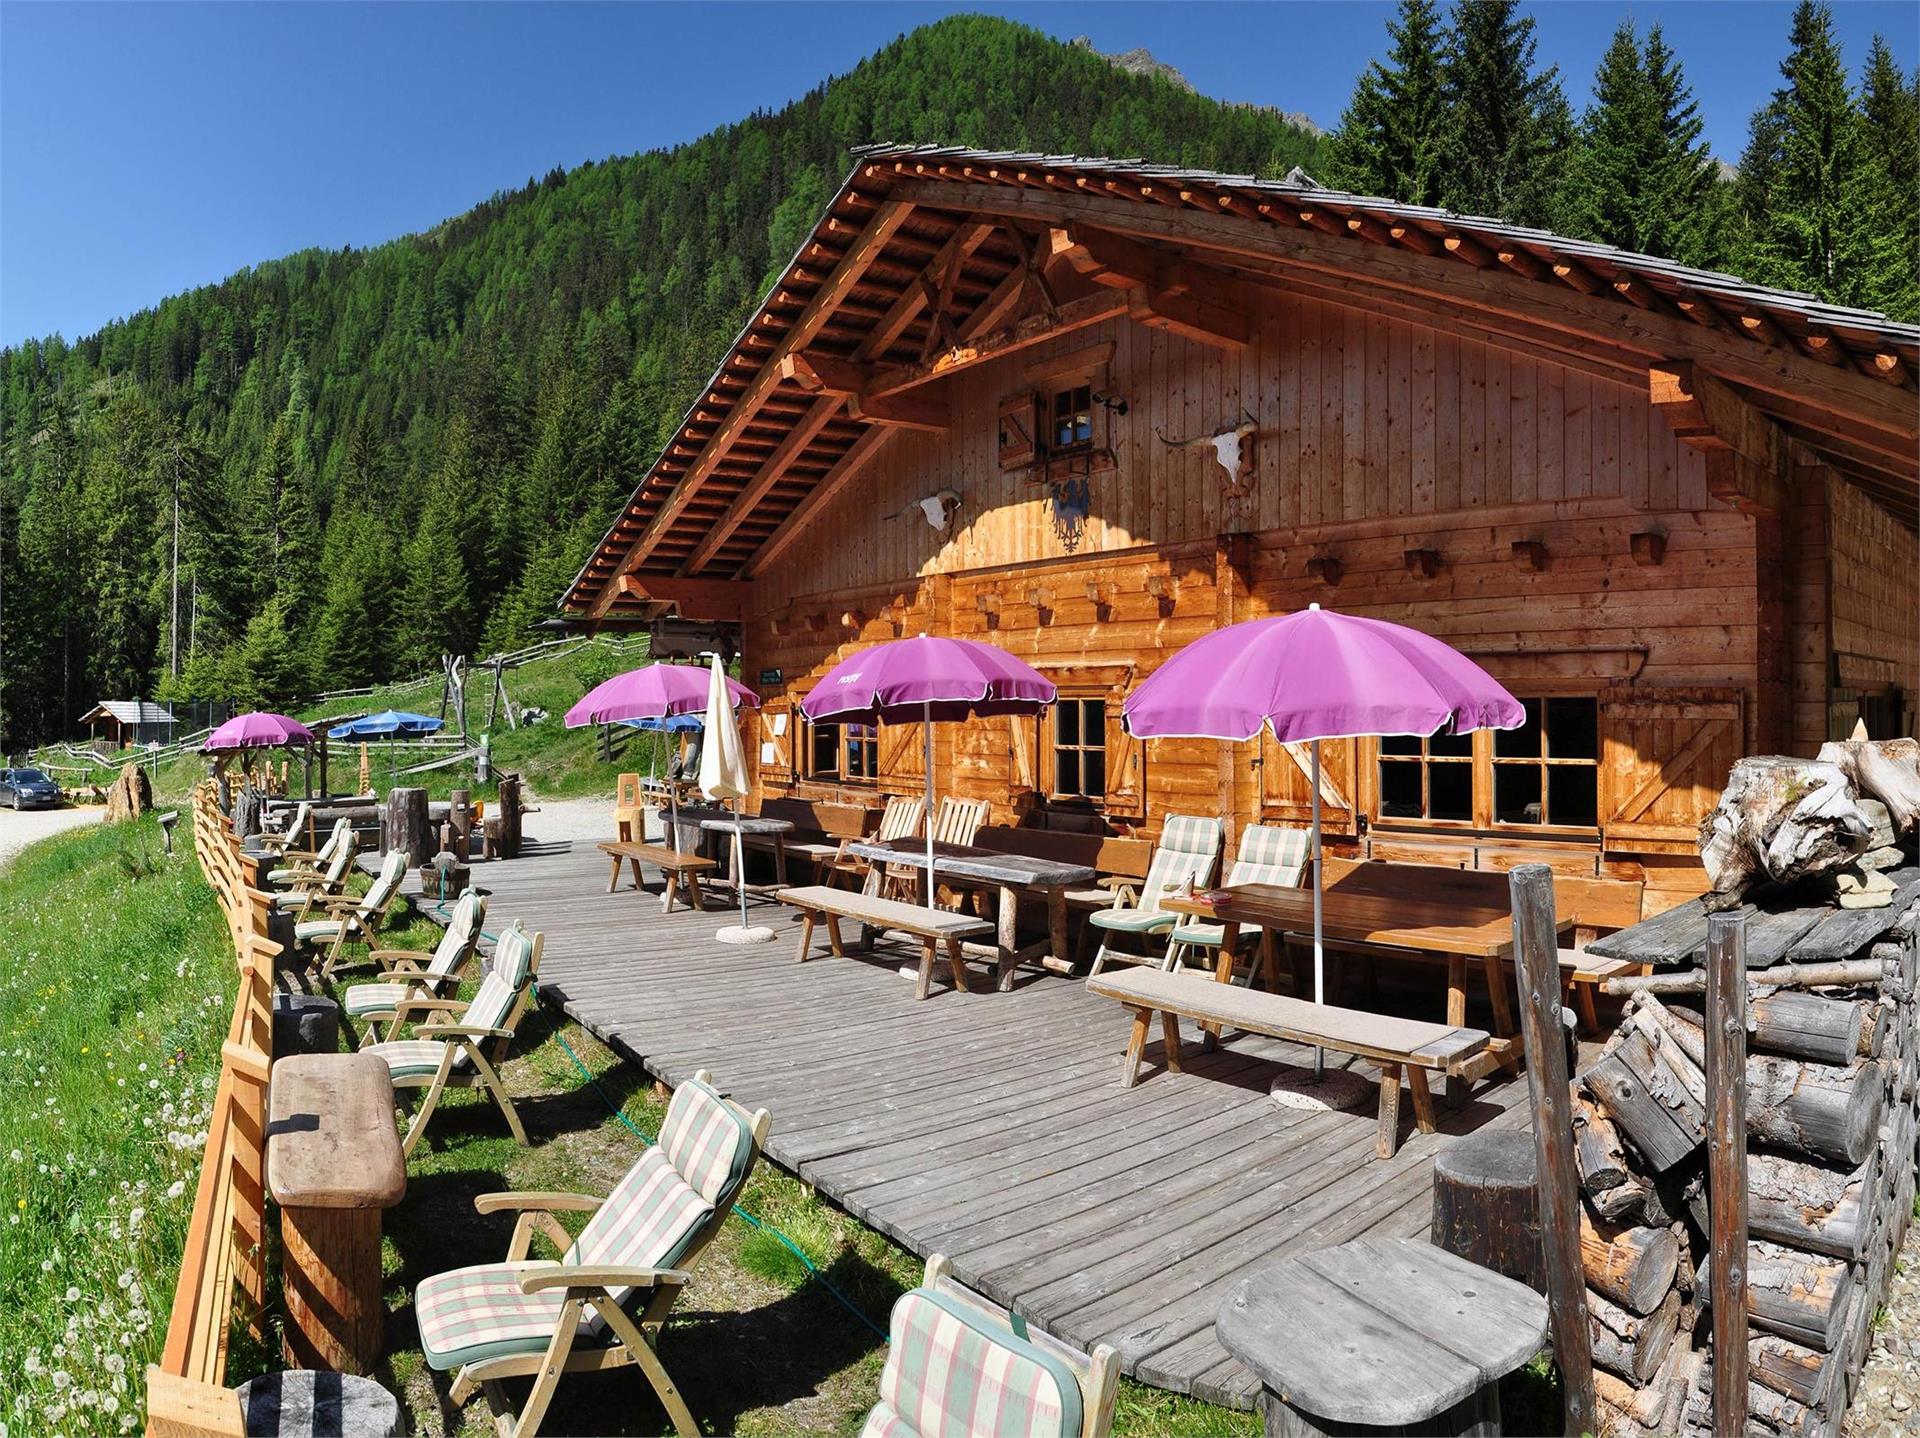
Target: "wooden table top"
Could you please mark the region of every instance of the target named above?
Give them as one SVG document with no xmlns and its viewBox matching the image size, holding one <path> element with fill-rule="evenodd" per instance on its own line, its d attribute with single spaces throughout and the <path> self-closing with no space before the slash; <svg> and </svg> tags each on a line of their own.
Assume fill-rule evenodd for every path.
<svg viewBox="0 0 1920 1438">
<path fill-rule="evenodd" d="M 266 1175 L 269 1192 L 282 1207 L 363 1209 L 392 1207 L 405 1195 L 406 1168 L 394 1115 L 393 1087 L 388 1063 L 375 1054 L 290 1055 L 273 1063 L 269 1088 L 269 1120 L 266 1132 Z"/>
<path fill-rule="evenodd" d="M 1062 887 L 1091 883 L 1098 872 L 1091 866 L 976 847 L 936 842 L 934 846 L 934 868 L 937 875 L 1002 884 L 1039 888 Z M 864 841 L 850 845 L 848 851 L 873 862 L 927 868 L 927 847 L 924 839 L 903 839 L 883 842 Z"/>
<path fill-rule="evenodd" d="M 738 816 L 721 816 L 700 818 L 698 822 L 702 829 L 721 832 L 730 832 L 744 834 L 766 834 L 781 835 L 792 831 L 794 827 L 792 821 L 760 818 L 752 815 Z M 683 809 L 682 818 L 687 818 L 687 811 Z"/>
<path fill-rule="evenodd" d="M 1435 896 L 1342 893 L 1336 888 L 1323 893 L 1322 930 L 1328 938 L 1473 957 L 1505 956 L 1512 947 L 1511 915 L 1508 909 Z M 1214 921 L 1310 934 L 1313 928 L 1313 890 L 1254 883 L 1204 891 L 1185 898 L 1167 896 L 1160 901 L 1166 910 Z M 1572 919 L 1557 924 L 1559 933 L 1571 929 Z"/>
<path fill-rule="evenodd" d="M 1420 1240 L 1366 1238 L 1280 1262 L 1245 1279 L 1230 1292 L 1220 1308 L 1215 1332 L 1223 1346 L 1294 1407 L 1333 1423 L 1413 1429 L 1531 1359 L 1545 1342 L 1548 1325 L 1547 1301 L 1524 1285 Z"/>
</svg>

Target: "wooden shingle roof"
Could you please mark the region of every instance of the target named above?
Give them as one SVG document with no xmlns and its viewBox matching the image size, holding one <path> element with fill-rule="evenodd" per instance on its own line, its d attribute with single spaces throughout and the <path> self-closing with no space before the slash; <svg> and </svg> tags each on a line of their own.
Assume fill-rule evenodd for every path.
<svg viewBox="0 0 1920 1438">
<path fill-rule="evenodd" d="M 1121 160 L 880 144 L 859 149 L 852 172 L 569 589 L 562 608 L 596 620 L 649 617 L 677 604 L 699 604 L 764 568 L 899 428 L 940 427 L 939 380 L 1006 348 L 1125 312 L 1172 329 L 1209 322 L 1186 285 L 1165 295 L 1108 288 L 1064 293 L 1048 282 L 1049 246 L 1063 232 L 1099 235 L 1148 266 L 1192 259 L 1217 280 L 1272 286 L 1429 325 L 1441 324 L 1644 387 L 1652 371 L 1675 371 L 1709 413 L 1728 395 L 1795 461 L 1829 464 L 1912 527 L 1920 517 L 1920 328 L 1721 274 L 1525 227 L 1318 188 L 1296 173 L 1283 182 Z"/>
</svg>

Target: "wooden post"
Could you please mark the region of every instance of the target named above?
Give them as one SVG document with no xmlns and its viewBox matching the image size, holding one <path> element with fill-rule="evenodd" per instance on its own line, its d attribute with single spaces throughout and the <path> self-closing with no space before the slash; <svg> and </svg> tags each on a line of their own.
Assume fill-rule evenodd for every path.
<svg viewBox="0 0 1920 1438">
<path fill-rule="evenodd" d="M 427 790 L 416 787 L 397 787 L 389 790 L 382 832 L 382 853 L 399 850 L 409 855 L 409 863 L 424 863 L 435 851 L 429 823 Z"/>
<path fill-rule="evenodd" d="M 318 789 L 321 796 L 326 796 L 330 793 L 328 767 L 328 738 L 324 726 L 320 731 L 318 741 Z"/>
<path fill-rule="evenodd" d="M 1748 1414 L 1748 1329 L 1746 1256 L 1748 1252 L 1746 1088 L 1746 917 L 1740 914 L 1714 914 L 1708 922 L 1705 1066 L 1708 1118 L 1710 1250 L 1717 1256 L 1710 1269 L 1714 1350 L 1712 1419 L 1717 1432 L 1745 1433 Z"/>
<path fill-rule="evenodd" d="M 1564 1382 L 1564 1431 L 1569 1435 L 1599 1432 L 1585 1280 L 1582 1267 L 1579 1183 L 1574 1154 L 1568 1068 L 1560 996 L 1561 988 L 1552 871 L 1543 864 L 1517 866 L 1509 876 L 1514 946 L 1537 1156 L 1539 1209 L 1553 1345 Z"/>
<path fill-rule="evenodd" d="M 453 852 L 460 862 L 466 863 L 471 855 L 471 811 L 469 790 L 459 789 L 450 792 L 449 823 L 453 838 Z"/>
</svg>

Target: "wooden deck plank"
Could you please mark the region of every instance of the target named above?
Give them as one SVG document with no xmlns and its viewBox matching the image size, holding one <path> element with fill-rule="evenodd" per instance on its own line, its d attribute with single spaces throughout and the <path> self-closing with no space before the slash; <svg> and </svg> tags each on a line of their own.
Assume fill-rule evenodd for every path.
<svg viewBox="0 0 1920 1438">
<path fill-rule="evenodd" d="M 1372 1112 L 1311 1114 L 1276 1108 L 1266 1095 L 1277 1062 L 1309 1062 L 1307 1048 L 1230 1031 L 1219 1051 L 1202 1053 L 1194 1026 L 1183 1026 L 1184 1073 L 1167 1073 L 1157 1033 L 1138 1088 L 1119 1087 L 1128 1015 L 1079 981 L 1022 970 L 1011 993 L 948 989 L 941 960 L 928 1002 L 896 970 L 919 961 L 918 946 L 881 939 L 871 952 L 793 962 L 799 924 L 780 903 L 755 897 L 749 918 L 774 927 L 778 941 L 753 948 L 719 945 L 712 934 L 738 911 L 722 904 L 665 915 L 647 895 L 605 893 L 605 859 L 593 845 L 529 843 L 519 860 L 476 867 L 496 926 L 517 918 L 546 933 L 541 995 L 655 1077 L 675 1085 L 705 1067 L 734 1098 L 774 1113 L 767 1154 L 829 1200 L 917 1254 L 948 1253 L 959 1278 L 1076 1344 L 1115 1343 L 1128 1373 L 1146 1382 L 1245 1408 L 1259 1385 L 1213 1338 L 1213 1316 L 1228 1287 L 1250 1268 L 1367 1233 L 1420 1236 L 1427 1229 L 1433 1157 L 1455 1137 L 1482 1125 L 1523 1126 L 1527 1120 L 1524 1084 L 1483 1089 L 1465 1109 L 1443 1112 L 1439 1134 L 1409 1134 L 1392 1160 L 1376 1160 Z"/>
</svg>

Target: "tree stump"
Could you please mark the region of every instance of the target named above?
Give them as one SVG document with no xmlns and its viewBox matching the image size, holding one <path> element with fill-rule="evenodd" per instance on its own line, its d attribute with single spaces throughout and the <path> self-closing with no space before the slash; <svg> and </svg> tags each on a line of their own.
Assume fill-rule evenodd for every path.
<svg viewBox="0 0 1920 1438">
<path fill-rule="evenodd" d="M 425 788 L 399 787 L 389 791 L 382 829 L 382 853 L 400 851 L 414 860 L 423 860 L 434 852 L 428 810 L 428 798 Z"/>
<path fill-rule="evenodd" d="M 472 814 L 469 791 L 460 789 L 451 791 L 449 809 L 449 826 L 451 833 L 451 852 L 464 865 L 471 856 Z"/>
<path fill-rule="evenodd" d="M 1535 1144 L 1526 1131 L 1483 1131 L 1460 1138 L 1435 1159 L 1431 1240 L 1441 1248 L 1544 1292 L 1546 1280 L 1538 1214 Z"/>
<path fill-rule="evenodd" d="M 522 814 L 519 777 L 514 774 L 502 774 L 498 786 L 498 858 L 513 859 L 519 857 L 522 838 Z"/>
<path fill-rule="evenodd" d="M 232 822 L 235 835 L 243 841 L 258 833 L 261 827 L 262 797 L 258 790 L 248 786 L 237 791 L 234 797 L 232 812 Z M 112 817 L 111 804 L 108 817 Z"/>
</svg>

